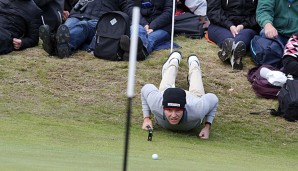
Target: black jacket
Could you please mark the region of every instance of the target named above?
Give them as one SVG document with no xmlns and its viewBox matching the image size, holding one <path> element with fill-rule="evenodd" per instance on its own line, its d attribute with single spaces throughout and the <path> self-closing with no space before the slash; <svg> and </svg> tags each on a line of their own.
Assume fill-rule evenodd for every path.
<svg viewBox="0 0 298 171">
<path fill-rule="evenodd" d="M 173 1 L 171 0 L 146 0 L 153 4 L 150 8 L 148 5 L 146 9 L 145 4 L 141 6 L 141 10 L 140 25 L 145 26 L 145 25 L 149 25 L 149 29 L 150 28 L 154 30 L 162 29 L 170 33 L 171 31 L 172 17 L 173 5 Z M 128 14 L 132 19 L 132 10 L 134 6 L 134 0 L 129 0 L 127 1 L 128 5 Z"/>
<path fill-rule="evenodd" d="M 38 31 L 40 24 L 40 18 L 39 18 L 41 11 L 34 2 L 33 0 L 1 0 L 0 3 L 0 26 L 1 28 L 6 30 L 10 33 L 12 38 L 17 38 L 22 40 L 21 50 L 22 49 L 35 46 L 38 44 L 39 37 L 39 33 Z"/>
<path fill-rule="evenodd" d="M 35 2 L 40 8 L 43 11 L 40 17 L 40 20 L 42 15 L 43 19 L 43 22 L 51 27 L 51 31 L 55 31 L 59 26 L 62 22 L 63 16 L 64 0 L 34 0 Z"/>
<path fill-rule="evenodd" d="M 65 11 L 69 11 L 70 12 L 75 5 L 78 1 L 79 0 L 65 0 L 64 3 L 64 9 Z"/>
<path fill-rule="evenodd" d="M 107 12 L 114 11 L 120 11 L 125 12 L 127 11 L 127 7 L 126 0 L 94 0 L 92 1 L 88 0 L 91 1 L 87 3 L 85 7 L 80 8 L 76 8 L 76 6 L 81 7 L 77 4 L 81 2 L 79 1 L 71 11 L 69 17 L 73 17 L 81 19 L 97 19 L 105 13 Z"/>
<path fill-rule="evenodd" d="M 219 25 L 228 29 L 233 25 L 237 26 L 241 24 L 245 27 L 243 28 L 259 29 L 259 27 L 256 21 L 256 9 L 258 1 L 259 0 L 208 0 L 207 3 L 207 15 L 209 19 L 212 24 Z"/>
</svg>

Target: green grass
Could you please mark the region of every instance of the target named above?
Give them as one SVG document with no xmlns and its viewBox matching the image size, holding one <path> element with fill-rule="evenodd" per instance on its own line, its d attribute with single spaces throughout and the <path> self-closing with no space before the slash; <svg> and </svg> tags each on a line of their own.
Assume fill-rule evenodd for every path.
<svg viewBox="0 0 298 171">
<path fill-rule="evenodd" d="M 69 58 L 61 59 L 50 57 L 39 46 L 24 51 L 14 52 L 0 57 L 0 170 L 23 170 L 27 171 L 44 170 L 100 170 L 107 171 L 122 170 L 124 146 L 125 115 L 127 102 L 126 91 L 128 63 L 104 61 L 84 52 L 78 52 Z M 139 92 L 142 86 L 147 83 L 152 83 L 158 86 L 161 78 L 161 67 L 170 51 L 155 51 L 150 59 L 137 63 L 135 95 L 133 101 L 132 122 L 130 138 L 128 169 L 133 171 L 170 170 L 195 170 L 248 170 L 266 170 L 270 171 L 289 170 L 297 170 L 298 148 L 298 123 L 290 123 L 281 118 L 273 117 L 267 112 L 257 115 L 250 115 L 248 112 L 264 110 L 277 107 L 277 101 L 257 98 L 251 88 L 246 76 L 248 69 L 254 66 L 248 55 L 244 60 L 245 68 L 241 71 L 233 71 L 230 66 L 219 61 L 217 55 L 218 47 L 210 44 L 203 40 L 187 39 L 183 37 L 177 37 L 176 42 L 182 46 L 181 50 L 183 57 L 178 73 L 176 85 L 183 88 L 187 89 L 187 56 L 192 53 L 197 54 L 200 60 L 203 73 L 203 79 L 206 91 L 215 93 L 219 98 L 219 108 L 211 132 L 210 139 L 205 141 L 197 138 L 198 129 L 187 133 L 167 131 L 155 125 L 155 129 L 152 142 L 147 142 L 147 132 L 140 129 L 142 122 L 142 116 Z M 160 154 L 158 160 L 151 160 L 152 153 Z"/>
</svg>

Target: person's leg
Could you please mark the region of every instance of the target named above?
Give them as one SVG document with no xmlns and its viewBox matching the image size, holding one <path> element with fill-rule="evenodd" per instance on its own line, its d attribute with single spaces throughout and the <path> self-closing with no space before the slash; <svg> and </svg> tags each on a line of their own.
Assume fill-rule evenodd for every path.
<svg viewBox="0 0 298 171">
<path fill-rule="evenodd" d="M 181 56 L 180 52 L 176 51 L 173 51 L 170 55 L 166 62 L 164 64 L 162 70 L 162 79 L 159 88 L 160 92 L 161 91 L 167 90 L 166 89 L 171 87 L 175 87 L 175 82 L 178 70 L 179 65 L 181 58 Z"/>
<path fill-rule="evenodd" d="M 83 45 L 80 45 L 79 49 L 82 50 L 83 50 L 87 51 L 92 40 L 95 35 L 96 31 L 96 27 L 97 25 L 98 19 L 91 19 L 93 20 L 89 20 L 87 21 L 86 30 L 87 30 L 86 34 L 89 34 L 86 37 L 85 43 L 84 41 L 82 44 Z"/>
<path fill-rule="evenodd" d="M 244 29 L 240 31 L 239 34 L 236 35 L 234 39 L 235 44 L 239 42 L 240 41 L 244 42 L 245 46 L 246 44 L 246 49 L 249 49 L 250 42 L 252 38 L 256 35 L 257 35 L 257 32 L 251 29 Z"/>
<path fill-rule="evenodd" d="M 171 37 L 170 36 L 168 32 L 164 30 L 158 29 L 160 30 L 156 30 L 148 35 L 148 43 L 146 47 L 149 53 L 152 53 L 155 47 L 161 43 L 167 41 L 169 41 Z"/>
<path fill-rule="evenodd" d="M 77 23 L 81 21 L 80 19 L 72 17 L 71 17 L 67 19 L 64 24 L 70 29 L 72 29 Z"/>
<path fill-rule="evenodd" d="M 75 26 L 70 27 L 69 31 L 70 35 L 70 39 L 69 44 L 71 51 L 74 51 L 78 49 L 82 44 L 86 42 L 86 41 L 89 36 L 89 24 L 87 20 L 83 20 L 78 22 L 77 23 L 73 25 Z"/>
<path fill-rule="evenodd" d="M 217 25 L 211 24 L 210 24 L 208 28 L 208 36 L 211 41 L 215 43 L 221 48 L 222 48 L 222 45 L 224 41 L 228 38 L 234 38 L 230 30 L 227 29 L 223 27 Z"/>
<path fill-rule="evenodd" d="M 205 94 L 205 91 L 203 85 L 202 77 L 202 73 L 200 67 L 200 63 L 198 59 L 195 55 L 190 55 L 188 58 L 189 73 L 188 74 L 189 88 L 189 92 L 194 95 L 200 97 Z"/>
</svg>

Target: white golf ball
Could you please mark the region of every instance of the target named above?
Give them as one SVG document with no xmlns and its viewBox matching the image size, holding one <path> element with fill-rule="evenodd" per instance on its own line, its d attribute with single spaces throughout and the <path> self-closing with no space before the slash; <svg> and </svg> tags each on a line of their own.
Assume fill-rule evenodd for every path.
<svg viewBox="0 0 298 171">
<path fill-rule="evenodd" d="M 153 154 L 152 157 L 153 160 L 157 160 L 158 158 L 158 154 Z"/>
</svg>

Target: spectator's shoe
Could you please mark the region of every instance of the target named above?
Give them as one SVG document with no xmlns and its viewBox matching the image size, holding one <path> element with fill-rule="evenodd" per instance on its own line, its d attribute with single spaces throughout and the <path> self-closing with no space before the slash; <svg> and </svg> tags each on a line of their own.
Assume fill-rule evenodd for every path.
<svg viewBox="0 0 298 171">
<path fill-rule="evenodd" d="M 55 55 L 54 42 L 52 41 L 49 25 L 41 25 L 39 28 L 39 36 L 41 39 L 43 43 L 42 44 L 43 49 L 50 55 Z"/>
<path fill-rule="evenodd" d="M 200 64 L 199 60 L 195 54 L 191 54 L 190 56 L 189 54 L 188 61 L 188 66 L 190 69 L 190 65 L 194 62 L 197 63 L 197 64 L 200 69 Z M 187 80 L 189 86 L 189 75 L 187 75 Z"/>
<path fill-rule="evenodd" d="M 179 51 L 173 51 L 169 56 L 167 60 L 163 65 L 162 72 L 162 78 L 163 76 L 165 71 L 169 66 L 171 61 L 175 59 L 179 62 L 177 63 L 180 64 L 181 58 L 181 52 Z"/>
<path fill-rule="evenodd" d="M 232 38 L 229 38 L 225 39 L 222 45 L 222 49 L 218 52 L 218 56 L 220 59 L 220 60 L 224 62 L 225 61 L 230 58 L 231 58 L 233 48 L 233 44 L 234 42 Z"/>
<path fill-rule="evenodd" d="M 297 58 L 298 56 L 298 31 L 297 33 L 291 36 L 288 41 L 286 45 L 285 44 L 284 55 L 282 56 L 291 56 Z"/>
<path fill-rule="evenodd" d="M 70 50 L 69 43 L 70 35 L 68 27 L 65 25 L 63 24 L 59 26 L 57 30 L 56 36 L 57 52 L 57 56 L 61 58 L 65 57 L 69 57 L 70 55 Z"/>
<path fill-rule="evenodd" d="M 232 67 L 232 69 L 242 70 L 243 68 L 242 58 L 245 56 L 246 52 L 246 46 L 244 42 L 243 41 L 239 41 L 235 46 L 235 48 L 233 52 L 232 56 L 230 60 Z"/>
<path fill-rule="evenodd" d="M 129 56 L 128 53 L 129 55 L 130 47 L 130 40 L 129 36 L 125 35 L 122 35 L 120 39 L 120 48 L 124 51 L 125 51 L 123 58 L 123 60 L 128 60 L 127 56 Z M 143 47 L 143 43 L 141 39 L 139 38 L 141 37 L 138 37 L 138 41 L 137 54 L 137 60 L 144 60 L 149 57 L 149 53 L 147 51 L 145 47 Z"/>
</svg>

